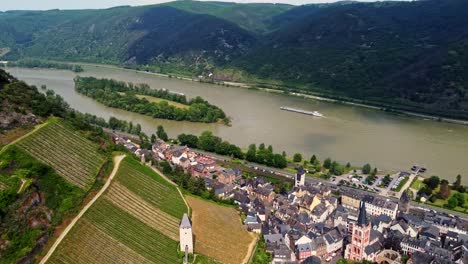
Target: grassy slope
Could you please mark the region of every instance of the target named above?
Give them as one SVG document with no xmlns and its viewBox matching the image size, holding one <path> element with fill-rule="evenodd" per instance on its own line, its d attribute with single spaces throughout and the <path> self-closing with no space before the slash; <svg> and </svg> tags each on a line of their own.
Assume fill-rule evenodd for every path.
<svg viewBox="0 0 468 264">
<path fill-rule="evenodd" d="M 164 235 L 156 226 L 147 224 L 135 214 L 115 205 L 111 197 L 106 194 L 96 202 L 78 223 L 52 256 L 51 263 L 127 263 L 131 262 L 146 263 L 177 263 L 181 262 L 177 254 L 177 242 Z M 140 163 L 132 157 L 127 157 L 122 162 L 111 188 L 116 184 L 123 185 L 134 194 L 158 210 L 180 219 L 186 211 L 185 205 L 176 188 L 168 183 L 150 169 Z M 99 236 L 92 236 L 93 232 L 103 233 Z M 81 236 L 83 233 L 90 234 L 85 237 Z M 104 252 L 116 252 L 113 254 L 108 254 Z M 87 251 L 86 247 L 94 247 Z M 83 241 L 86 237 L 89 240 Z M 78 247 L 75 245 L 83 245 Z"/>
</svg>

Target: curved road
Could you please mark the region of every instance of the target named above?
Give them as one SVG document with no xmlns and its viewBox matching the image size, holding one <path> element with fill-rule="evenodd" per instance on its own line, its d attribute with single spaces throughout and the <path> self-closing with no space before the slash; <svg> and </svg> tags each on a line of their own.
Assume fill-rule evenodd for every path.
<svg viewBox="0 0 468 264">
<path fill-rule="evenodd" d="M 65 237 L 78 221 L 84 214 L 97 200 L 107 189 L 110 185 L 112 180 L 116 174 L 120 165 L 120 163 L 126 155 L 122 155 L 114 157 L 114 167 L 108 179 L 105 184 L 98 193 L 88 204 L 83 207 L 83 208 L 79 213 L 72 221 L 63 231 L 53 245 L 42 259 L 40 264 L 45 264 L 54 252 L 58 246 Z"/>
</svg>

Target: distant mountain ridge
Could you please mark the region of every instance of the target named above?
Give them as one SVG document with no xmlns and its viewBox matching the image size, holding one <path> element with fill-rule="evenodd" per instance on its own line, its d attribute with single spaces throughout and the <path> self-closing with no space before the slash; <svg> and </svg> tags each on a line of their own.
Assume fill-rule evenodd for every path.
<svg viewBox="0 0 468 264">
<path fill-rule="evenodd" d="M 279 4 L 243 4 L 219 2 L 178 1 L 157 5 L 138 7 L 121 7 L 102 10 L 50 11 L 39 12 L 21 11 L 0 13 L 0 48 L 11 48 L 1 60 L 29 57 L 117 64 L 169 73 L 176 72 L 197 76 L 211 73 L 229 80 L 278 84 L 285 87 L 310 91 L 329 96 L 360 99 L 364 102 L 375 103 L 418 112 L 468 119 L 468 0 L 427 0 L 426 1 L 362 3 L 349 1 L 330 4 L 295 6 Z"/>
</svg>

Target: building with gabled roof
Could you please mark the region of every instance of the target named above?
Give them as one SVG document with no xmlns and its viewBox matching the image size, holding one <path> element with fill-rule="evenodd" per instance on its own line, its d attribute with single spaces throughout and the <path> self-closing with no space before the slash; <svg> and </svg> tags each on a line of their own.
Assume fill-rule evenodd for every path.
<svg viewBox="0 0 468 264">
<path fill-rule="evenodd" d="M 193 254 L 193 239 L 192 224 L 187 214 L 184 214 L 179 227 L 180 243 L 180 248 L 181 252 L 185 252 L 191 254 Z"/>
</svg>

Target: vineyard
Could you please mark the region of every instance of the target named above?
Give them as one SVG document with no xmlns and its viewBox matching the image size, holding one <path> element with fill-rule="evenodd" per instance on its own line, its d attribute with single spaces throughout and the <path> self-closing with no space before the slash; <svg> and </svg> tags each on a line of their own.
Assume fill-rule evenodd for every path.
<svg viewBox="0 0 468 264">
<path fill-rule="evenodd" d="M 39 160 L 49 165 L 56 170 L 58 174 L 77 187 L 84 189 L 89 189 L 94 182 L 97 174 L 105 161 L 106 157 L 98 152 L 98 146 L 93 143 L 66 126 L 63 122 L 53 119 L 46 125 L 27 137 L 18 142 L 17 146 Z"/>
<path fill-rule="evenodd" d="M 116 181 L 132 192 L 136 194 L 142 199 L 164 212 L 177 218 L 181 219 L 183 215 L 187 210 L 186 206 L 176 189 L 176 187 L 170 184 L 149 168 L 140 164 L 136 159 L 126 158 L 121 164 L 118 172 L 116 176 Z"/>
<path fill-rule="evenodd" d="M 130 191 L 119 183 L 114 183 L 106 196 L 114 205 L 120 208 L 149 226 L 159 231 L 174 240 L 179 240 L 179 234 L 178 229 L 179 223 L 179 219 L 162 211 L 148 203 Z"/>
<path fill-rule="evenodd" d="M 185 204 L 175 187 L 169 184 L 158 175 L 131 157 L 127 157 L 121 163 L 115 178 L 107 192 L 96 201 L 89 209 L 58 247 L 50 259 L 49 263 L 63 264 L 68 263 L 82 263 L 86 264 L 103 263 L 153 263 L 170 264 L 183 262 L 177 253 L 178 241 L 178 227 L 181 217 L 187 210 Z"/>
</svg>

